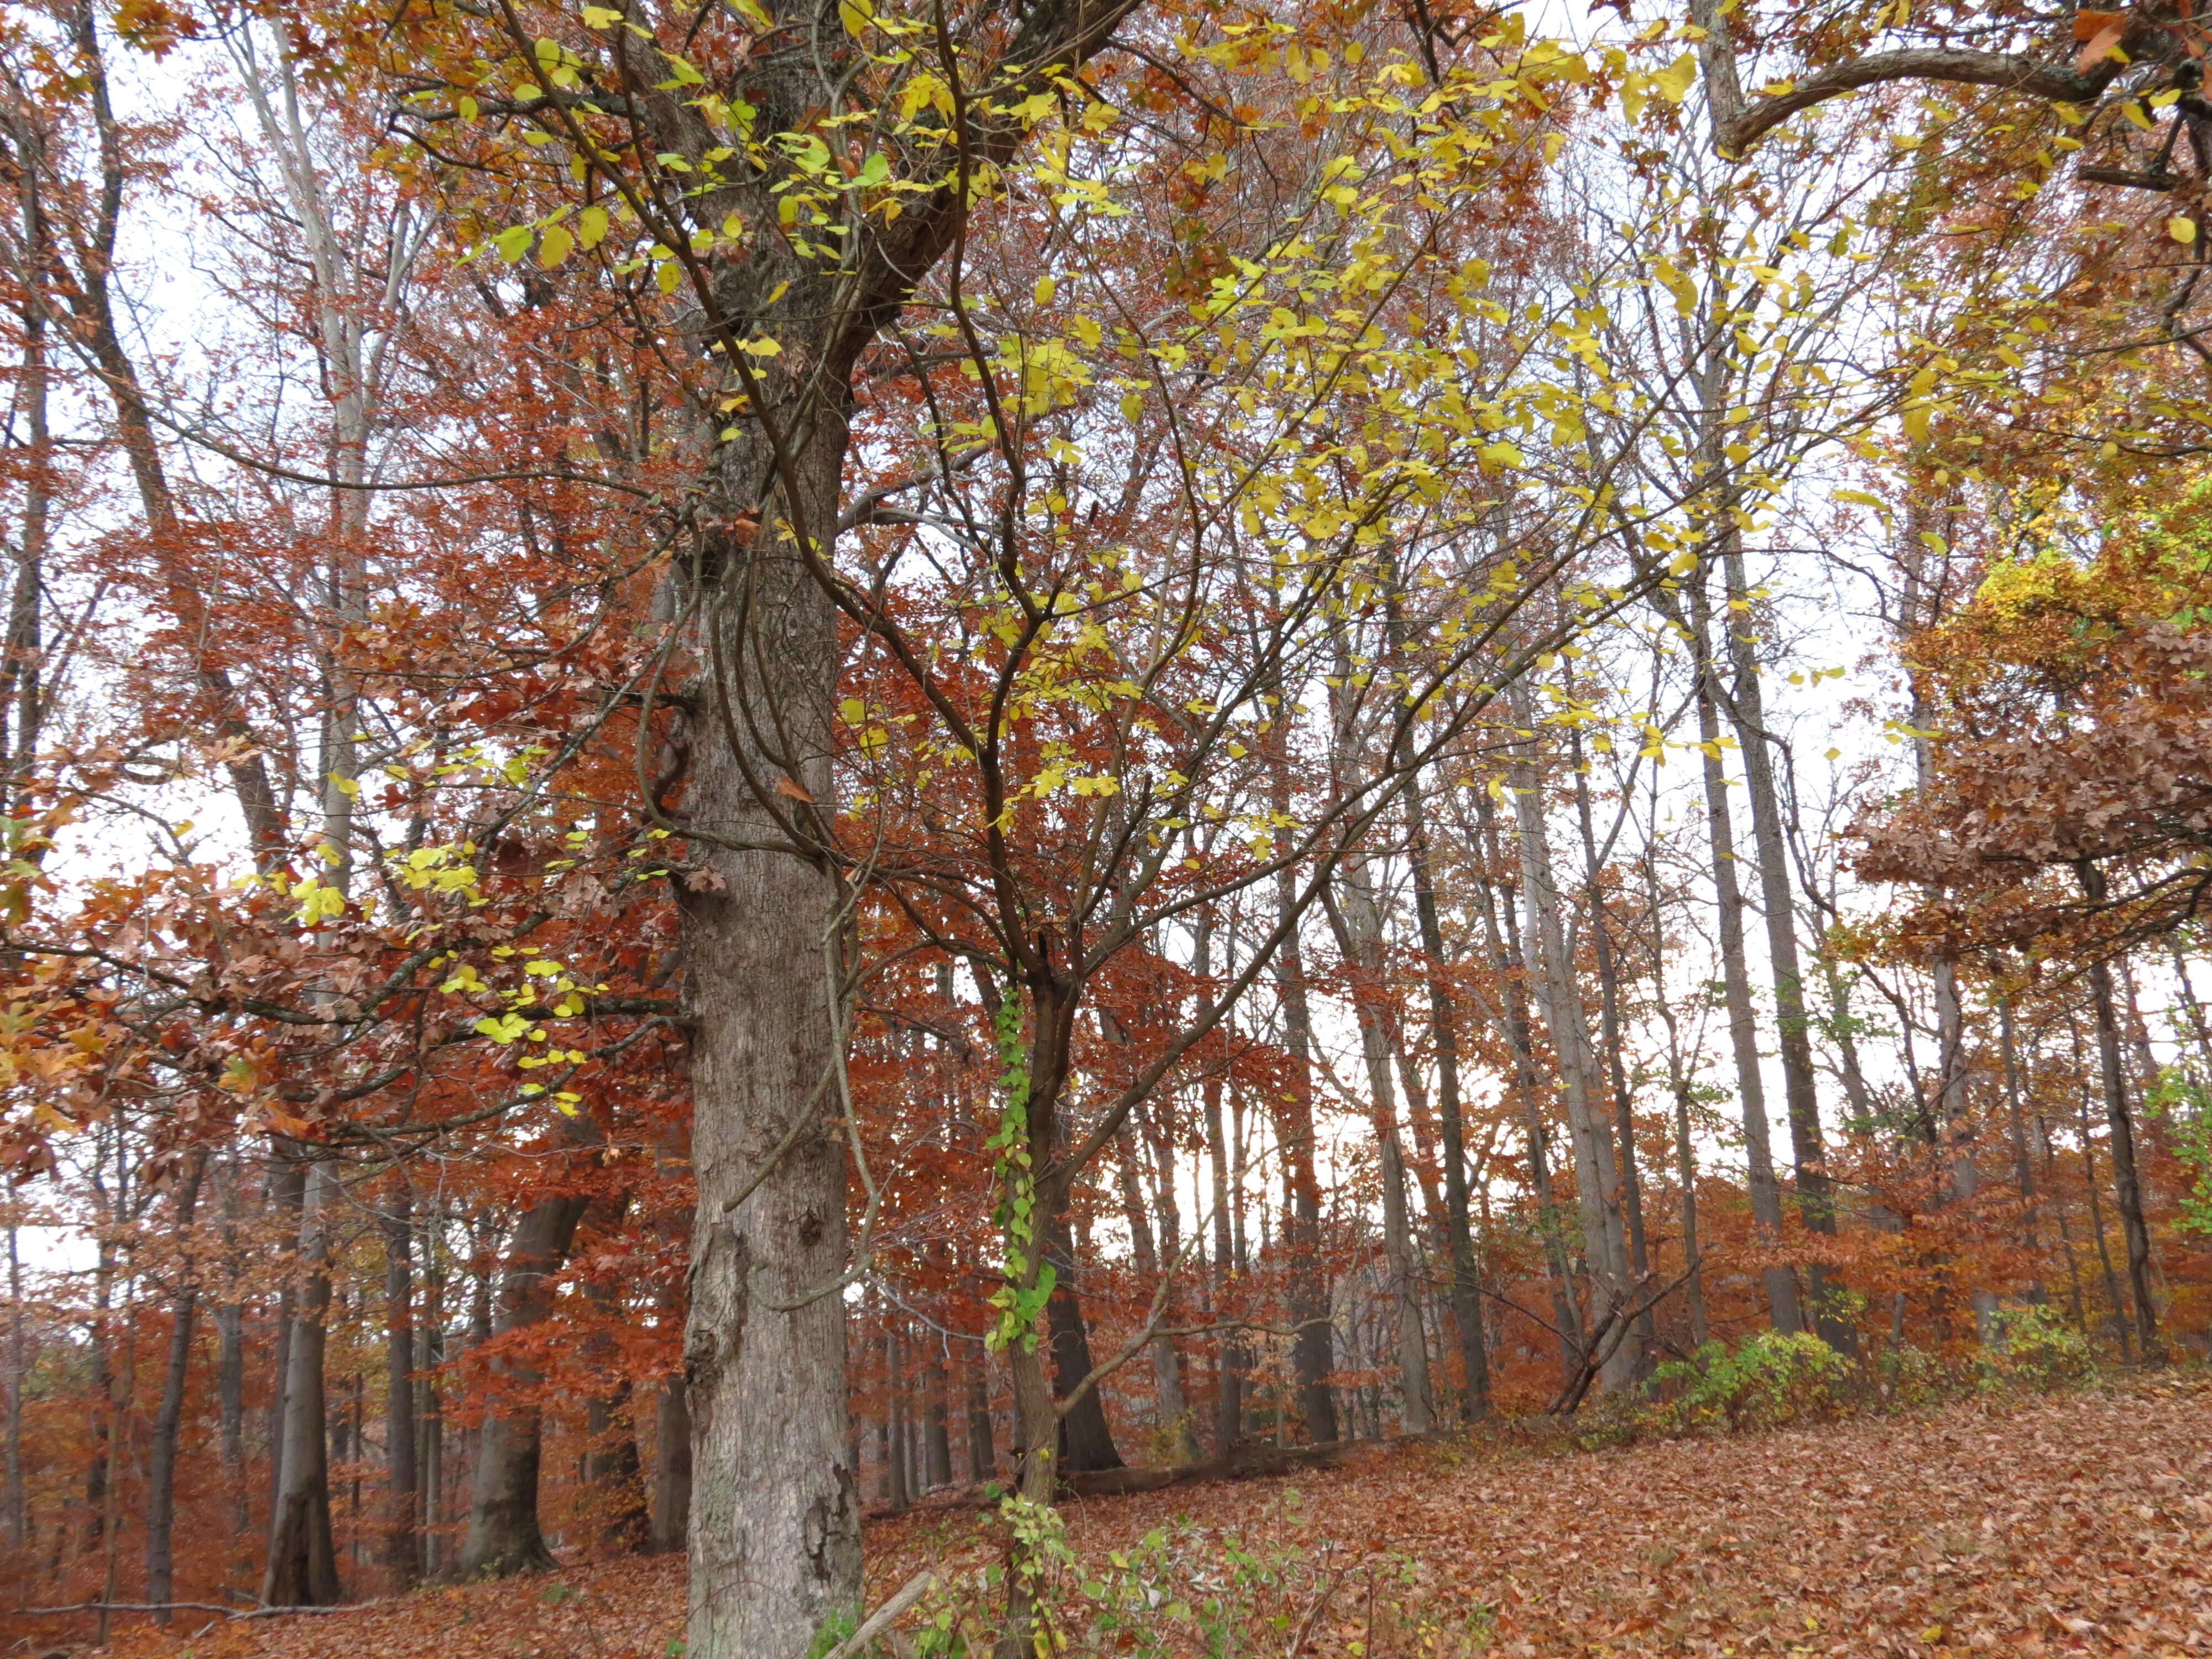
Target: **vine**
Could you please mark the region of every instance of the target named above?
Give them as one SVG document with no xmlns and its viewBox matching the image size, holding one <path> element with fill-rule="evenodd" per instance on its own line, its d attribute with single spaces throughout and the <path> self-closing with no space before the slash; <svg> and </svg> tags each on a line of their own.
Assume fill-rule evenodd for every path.
<svg viewBox="0 0 2212 1659">
<path fill-rule="evenodd" d="M 1024 1352 L 1035 1351 L 1036 1320 L 1056 1285 L 1056 1271 L 1049 1261 L 1036 1263 L 1036 1181 L 1029 1140 L 1028 1110 L 1031 1088 L 1018 995 L 1010 988 L 1000 1000 L 994 1020 L 999 1054 L 1005 1068 L 1000 1079 L 1003 1099 L 998 1130 L 985 1147 L 995 1154 L 994 1183 L 1001 1195 L 993 1218 L 1004 1239 L 1000 1285 L 988 1301 L 999 1312 L 998 1322 L 986 1336 L 986 1346 L 997 1352 L 1018 1342 Z"/>
</svg>

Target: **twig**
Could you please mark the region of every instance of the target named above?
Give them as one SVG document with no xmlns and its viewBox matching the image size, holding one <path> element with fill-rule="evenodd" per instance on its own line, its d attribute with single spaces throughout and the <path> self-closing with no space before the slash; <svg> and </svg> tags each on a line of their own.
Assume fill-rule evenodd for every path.
<svg viewBox="0 0 2212 1659">
<path fill-rule="evenodd" d="M 935 1571 L 926 1568 L 918 1572 L 874 1613 L 851 1636 L 825 1656 L 823 1659 L 854 1659 L 869 1644 L 921 1599 L 937 1583 Z"/>
<path fill-rule="evenodd" d="M 155 1613 L 180 1610 L 198 1610 L 216 1613 L 232 1620 L 247 1620 L 278 1616 L 348 1613 L 375 1606 L 386 1597 L 344 1604 L 260 1607 L 242 1610 L 199 1601 L 175 1601 L 161 1603 L 125 1603 L 97 1601 L 64 1606 L 11 1608 L 4 1610 L 15 1616 L 55 1616 L 86 1612 L 119 1612 Z"/>
</svg>

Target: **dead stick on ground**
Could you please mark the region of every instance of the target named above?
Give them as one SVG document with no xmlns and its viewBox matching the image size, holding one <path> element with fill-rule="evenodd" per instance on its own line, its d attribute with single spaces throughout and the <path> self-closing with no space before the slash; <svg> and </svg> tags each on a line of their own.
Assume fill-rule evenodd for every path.
<svg viewBox="0 0 2212 1659">
<path fill-rule="evenodd" d="M 933 1570 L 925 1568 L 918 1572 L 874 1613 L 849 1638 L 825 1656 L 823 1659 L 854 1659 L 868 1644 L 920 1600 L 937 1581 Z"/>
</svg>

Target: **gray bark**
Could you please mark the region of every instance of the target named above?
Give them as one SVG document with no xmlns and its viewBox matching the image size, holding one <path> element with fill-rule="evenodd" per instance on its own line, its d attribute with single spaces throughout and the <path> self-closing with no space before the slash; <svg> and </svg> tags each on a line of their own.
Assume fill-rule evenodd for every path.
<svg viewBox="0 0 2212 1659">
<path fill-rule="evenodd" d="M 1775 1176 L 1744 938 L 1744 902 L 1737 872 L 1727 779 L 1720 752 L 1719 688 L 1711 648 L 1705 574 L 1702 569 L 1689 586 L 1692 601 L 1691 635 L 1698 675 L 1697 708 L 1703 755 L 1703 775 L 1725 1002 L 1746 1139 L 1747 1188 L 1759 1241 L 1771 1249 L 1780 1245 L 1783 1219 L 1779 1187 Z M 1786 1266 L 1765 1267 L 1762 1277 L 1771 1321 L 1778 1331 L 1795 1334 L 1803 1325 L 1794 1273 Z"/>
<path fill-rule="evenodd" d="M 557 1565 L 544 1540 L 538 1511 L 543 1419 L 535 1403 L 526 1401 L 488 1414 L 479 1436 L 469 1528 L 455 1572 L 463 1581 L 550 1568 Z M 501 1277 L 492 1334 L 503 1335 L 541 1322 L 552 1313 L 550 1279 L 562 1266 L 588 1200 L 578 1195 L 544 1199 L 526 1212 L 516 1227 Z M 501 1382 L 526 1395 L 541 1380 L 534 1369 L 519 1361 L 501 1361 L 492 1368 Z"/>
<path fill-rule="evenodd" d="M 342 1599 L 331 1520 L 325 1375 L 325 1322 L 331 1301 L 330 1260 L 337 1179 L 330 1164 L 318 1161 L 307 1172 L 300 1214 L 298 1284 L 288 1347 L 281 1448 L 281 1475 L 273 1507 L 268 1561 L 260 1592 L 264 1604 L 283 1606 L 329 1605 Z"/>
</svg>

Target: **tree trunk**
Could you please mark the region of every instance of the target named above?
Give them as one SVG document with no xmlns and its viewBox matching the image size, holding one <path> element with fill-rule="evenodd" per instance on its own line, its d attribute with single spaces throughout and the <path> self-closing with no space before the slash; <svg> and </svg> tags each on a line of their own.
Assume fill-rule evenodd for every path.
<svg viewBox="0 0 2212 1659">
<path fill-rule="evenodd" d="M 1425 961 L 1431 1042 L 1437 1072 L 1437 1103 L 1441 1126 L 1447 1226 L 1451 1266 L 1451 1304 L 1458 1334 L 1465 1384 L 1461 1414 L 1468 1421 L 1488 1417 L 1491 1402 L 1477 1257 L 1471 1224 L 1460 1073 L 1456 1006 L 1451 988 L 1437 896 L 1433 845 L 1418 779 L 1407 782 L 1406 798 L 1416 911 Z"/>
<path fill-rule="evenodd" d="M 1339 945 L 1352 979 L 1354 1011 L 1370 1094 L 1372 1120 L 1379 1146 L 1385 1255 L 1396 1323 L 1396 1343 L 1401 1382 L 1401 1420 L 1406 1433 L 1425 1434 L 1435 1427 L 1433 1394 L 1419 1297 L 1419 1272 L 1409 1226 L 1404 1163 L 1390 1071 L 1390 1043 L 1382 996 L 1382 916 L 1364 859 L 1353 855 L 1340 866 L 1345 895 L 1341 908 L 1330 902 L 1328 915 L 1337 928 Z"/>
<path fill-rule="evenodd" d="M 331 1517 L 324 1366 L 326 1334 L 325 1322 L 331 1300 L 330 1259 L 337 1182 L 331 1165 L 319 1161 L 307 1172 L 300 1219 L 299 1285 L 291 1326 L 283 1401 L 281 1475 L 272 1513 L 269 1558 L 261 1590 L 261 1601 L 270 1606 L 331 1605 L 341 1599 Z"/>
<path fill-rule="evenodd" d="M 1503 1007 L 1497 1018 L 1514 1063 L 1513 1088 L 1526 1128 L 1531 1188 L 1552 1293 L 1563 1378 L 1571 1378 L 1580 1368 L 1586 1341 L 1566 1253 L 1563 1222 L 1553 1188 L 1526 993 L 1528 979 L 1511 887 L 1501 895 L 1490 873 L 1480 883 L 1483 896 L 1481 916 L 1486 943 L 1503 986 Z M 1476 811 L 1486 872 L 1493 872 L 1503 866 L 1495 817 L 1488 795 L 1477 793 Z"/>
<path fill-rule="evenodd" d="M 1784 1078 L 1800 1220 L 1808 1231 L 1832 1237 L 1838 1230 L 1832 1190 L 1826 1171 L 1814 1065 L 1806 1009 L 1784 811 L 1775 780 L 1757 665 L 1746 611 L 1750 602 L 1740 537 L 1731 531 L 1725 536 L 1725 576 L 1730 610 L 1726 629 L 1734 673 L 1729 711 L 1744 765 L 1773 985 L 1778 1045 Z M 1808 1270 L 1814 1316 L 1820 1338 L 1848 1357 L 1857 1353 L 1856 1322 L 1844 1313 L 1841 1285 L 1833 1281 L 1827 1264 L 1814 1261 Z"/>
<path fill-rule="evenodd" d="M 1622 1054 L 1620 989 L 1612 939 L 1612 927 L 1601 881 L 1602 871 L 1579 731 L 1569 730 L 1577 819 L 1584 859 L 1584 906 L 1593 939 L 1600 988 L 1601 1036 L 1613 1097 L 1617 1164 L 1629 1269 L 1640 1301 L 1650 1279 L 1650 1262 L 1637 1155 L 1633 1103 Z M 1647 1306 L 1637 1315 L 1634 1330 L 1636 1375 L 1641 1379 L 1656 1360 L 1656 1327 L 1653 1310 Z"/>
<path fill-rule="evenodd" d="M 1135 1135 L 1125 1121 L 1115 1138 L 1117 1174 L 1126 1224 L 1129 1227 L 1143 1306 L 1149 1309 L 1163 1272 L 1172 1272 L 1176 1265 L 1170 1260 L 1164 1262 L 1158 1249 L 1145 1198 Z M 1188 1435 L 1187 1411 L 1182 1384 L 1180 1358 L 1171 1336 L 1157 1334 L 1151 1344 L 1158 1428 L 1164 1438 L 1172 1437 L 1178 1443 Z"/>
<path fill-rule="evenodd" d="M 486 1418 L 479 1436 L 469 1529 L 455 1574 L 465 1582 L 557 1565 L 544 1539 L 538 1510 L 542 1437 L 542 1413 L 533 1398 L 520 1405 L 495 1408 Z M 588 1200 L 580 1195 L 543 1199 L 525 1213 L 515 1230 L 501 1275 L 493 1329 L 495 1338 L 539 1323 L 553 1312 L 549 1280 L 563 1265 Z M 535 1369 L 517 1361 L 501 1360 L 490 1368 L 498 1383 L 527 1395 L 542 1380 Z"/>
<path fill-rule="evenodd" d="M 706 632 L 729 672 L 738 719 L 696 741 L 684 815 L 697 829 L 755 851 L 699 841 L 692 852 L 716 881 L 680 895 L 688 1006 L 691 1008 L 692 1158 L 697 1186 L 684 1364 L 693 1438 L 687 1650 L 693 1659 L 739 1659 L 805 1650 L 817 1631 L 860 1596 L 860 1508 L 846 1409 L 846 1310 L 834 1288 L 847 1269 L 846 1162 L 835 1079 L 842 991 L 831 981 L 838 951 L 833 876 L 797 853 L 747 777 L 788 781 L 787 810 L 831 811 L 830 732 L 839 653 L 833 612 L 792 544 L 763 532 L 752 545 L 726 537 L 714 549 Z M 812 526 L 834 525 L 846 435 L 842 398 L 801 417 L 812 434 L 790 486 Z M 720 513 L 732 520 L 759 502 L 763 521 L 786 509 L 766 501 L 764 457 L 752 455 L 761 472 L 729 477 Z M 736 469 L 757 444 L 732 444 L 728 465 Z M 774 754 L 754 739 L 758 733 L 781 733 Z M 795 269 L 803 293 L 817 293 L 815 279 Z"/>
<path fill-rule="evenodd" d="M 1535 988 L 1558 1063 L 1571 1137 L 1584 1245 L 1592 1281 L 1592 1340 L 1601 1343 L 1599 1376 L 1607 1393 L 1625 1393 L 1634 1382 L 1637 1355 L 1625 1332 L 1609 1328 L 1626 1312 L 1631 1295 L 1623 1227 L 1616 1198 L 1611 1134 L 1594 1109 L 1589 1084 L 1593 1069 L 1586 1016 L 1553 875 L 1540 773 L 1525 744 L 1511 766 L 1512 787 L 1518 819 L 1526 933 L 1534 939 L 1538 954 Z M 1514 717 L 1519 728 L 1534 730 L 1523 685 L 1513 687 Z"/>
<path fill-rule="evenodd" d="M 656 1392 L 655 1446 L 651 1522 L 651 1547 L 655 1553 L 673 1552 L 685 1548 L 691 1499 L 691 1433 L 685 1380 L 678 1374 L 664 1379 Z"/>
<path fill-rule="evenodd" d="M 2147 1364 L 2163 1359 L 2151 1278 L 2151 1255 L 2136 1155 L 2134 1126 L 2127 1094 L 2121 1036 L 2112 972 L 2102 956 L 2092 959 L 2088 976 L 2096 1031 L 2100 1077 L 2110 1132 L 2116 1204 L 2121 1220 L 2136 1339 Z M 2103 872 L 2086 858 L 2075 866 L 2082 890 L 2093 907 L 2104 903 L 2106 889 Z"/>
<path fill-rule="evenodd" d="M 27 1366 L 24 1328 L 24 1304 L 18 1237 L 20 1226 L 11 1206 L 7 1229 L 9 1300 L 9 1375 L 6 1444 L 9 1505 L 9 1540 L 11 1549 L 20 1552 L 26 1547 L 28 1533 L 28 1508 L 22 1462 L 22 1393 Z"/>
<path fill-rule="evenodd" d="M 1222 1109 L 1222 1080 L 1218 1068 L 1210 1066 L 1201 1081 L 1201 1102 L 1210 1163 L 1213 1243 L 1212 1270 L 1212 1297 L 1214 1318 L 1222 1327 L 1217 1339 L 1216 1458 L 1225 1460 L 1243 1435 L 1242 1387 L 1244 1362 L 1242 1340 L 1230 1326 L 1236 1265 L 1231 1212 L 1231 1168 Z"/>
<path fill-rule="evenodd" d="M 385 1426 L 387 1477 L 383 1561 L 391 1582 L 396 1588 L 410 1588 L 420 1579 L 422 1563 L 416 1512 L 418 1498 L 411 1242 L 414 1224 L 410 1188 L 403 1172 L 393 1178 L 390 1211 L 381 1218 L 386 1252 L 386 1345 L 387 1382 Z"/>
<path fill-rule="evenodd" d="M 191 1353 L 198 1291 L 192 1234 L 195 1211 L 209 1154 L 204 1143 L 187 1152 L 174 1198 L 178 1278 L 162 1393 L 157 1410 L 149 1461 L 147 1520 L 147 1601 L 161 1608 L 154 1616 L 157 1623 L 167 1625 L 171 1616 L 167 1606 L 173 1595 L 173 1543 L 176 1468 L 182 1416 Z"/>
<path fill-rule="evenodd" d="M 1046 1254 L 1055 1267 L 1057 1280 L 1045 1310 L 1053 1355 L 1053 1392 L 1055 1401 L 1066 1402 L 1096 1364 L 1077 1287 L 1075 1249 L 1068 1220 L 1064 1212 L 1054 1218 L 1045 1231 Z M 1124 1467 L 1103 1412 L 1102 1389 L 1094 1387 L 1060 1417 L 1060 1468 L 1071 1472 L 1092 1472 Z"/>
<path fill-rule="evenodd" d="M 1779 1186 L 1775 1176 L 1744 936 L 1744 902 L 1738 877 L 1725 770 L 1721 758 L 1717 670 L 1712 657 L 1705 574 L 1702 569 L 1688 585 L 1692 600 L 1691 629 L 1698 681 L 1696 697 L 1703 761 L 1703 775 L 1725 1001 L 1746 1139 L 1748 1194 L 1759 1241 L 1771 1250 L 1781 1244 L 1783 1219 Z M 1771 1265 L 1763 1269 L 1762 1278 L 1772 1324 L 1784 1334 L 1799 1332 L 1802 1321 L 1795 1276 L 1786 1266 Z"/>
<path fill-rule="evenodd" d="M 988 1383 L 982 1350 L 962 1344 L 967 1386 L 967 1429 L 970 1479 L 978 1485 L 993 1480 L 996 1467 Z"/>
</svg>

